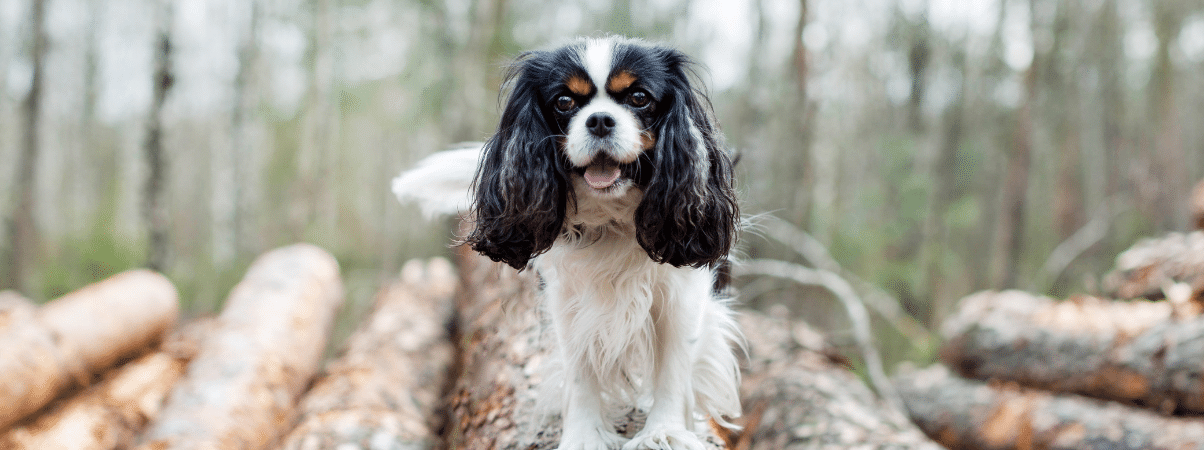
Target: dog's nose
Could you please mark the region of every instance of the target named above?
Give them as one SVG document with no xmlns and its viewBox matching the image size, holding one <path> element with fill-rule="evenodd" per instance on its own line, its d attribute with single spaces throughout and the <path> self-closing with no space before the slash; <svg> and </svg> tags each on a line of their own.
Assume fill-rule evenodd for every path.
<svg viewBox="0 0 1204 450">
<path fill-rule="evenodd" d="M 606 137 L 612 132 L 616 124 L 614 117 L 608 113 L 598 112 L 590 115 L 586 120 L 585 125 L 592 135 L 599 137 Z"/>
</svg>

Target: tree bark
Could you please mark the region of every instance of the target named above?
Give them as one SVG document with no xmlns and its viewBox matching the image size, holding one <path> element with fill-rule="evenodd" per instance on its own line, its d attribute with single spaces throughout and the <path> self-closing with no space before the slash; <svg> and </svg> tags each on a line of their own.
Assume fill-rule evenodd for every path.
<svg viewBox="0 0 1204 450">
<path fill-rule="evenodd" d="M 1201 180 L 1194 188 L 1191 193 L 1190 208 L 1192 220 L 1194 225 L 1197 229 L 1204 230 L 1204 180 Z"/>
<path fill-rule="evenodd" d="M 219 266 L 228 264 L 241 254 L 245 246 L 245 215 L 247 211 L 246 198 L 248 166 L 257 150 L 256 146 L 249 143 L 249 123 L 254 116 L 253 110 L 256 88 L 253 78 L 258 57 L 258 45 L 260 6 L 259 0 L 251 0 L 247 6 L 249 17 L 245 36 L 241 38 L 237 51 L 237 70 L 232 86 L 228 148 L 215 152 L 210 163 L 214 180 L 211 203 L 212 217 L 212 264 Z"/>
<path fill-rule="evenodd" d="M 121 367 L 108 380 L 52 410 L 27 426 L 15 429 L 0 437 L 0 448 L 15 450 L 62 449 L 91 450 L 109 450 L 129 447 L 137 433 L 147 422 L 155 417 L 167 393 L 184 372 L 185 361 L 165 352 L 156 352 L 144 356 Z"/>
<path fill-rule="evenodd" d="M 0 323 L 7 321 L 8 326 L 0 326 L 0 378 L 0 422 L 1 429 L 40 409 L 64 391 L 90 383 L 93 376 L 123 360 L 133 356 L 160 340 L 175 323 L 178 315 L 177 293 L 173 285 L 163 275 L 143 270 L 136 270 L 123 273 L 91 285 L 48 303 L 39 309 L 19 305 L 0 313 Z"/>
<path fill-rule="evenodd" d="M 343 289 L 337 262 L 331 255 L 311 245 L 299 244 L 274 250 L 263 255 L 254 262 L 243 279 L 231 292 L 213 330 L 203 339 L 183 381 L 173 389 L 159 419 L 142 437 L 143 449 L 198 449 L 221 448 L 260 449 L 269 445 L 283 433 L 291 422 L 295 402 L 318 369 L 332 325 L 335 310 L 343 300 Z"/>
<path fill-rule="evenodd" d="M 166 193 L 168 161 L 163 146 L 162 110 L 168 93 L 174 82 L 174 77 L 171 65 L 172 52 L 171 27 L 172 16 L 169 5 L 166 12 L 161 20 L 164 28 L 157 33 L 155 51 L 155 67 L 152 86 L 153 98 L 146 126 L 144 150 L 148 167 L 148 174 L 145 182 L 142 212 L 147 224 L 149 243 L 147 265 L 154 270 L 162 270 L 166 267 L 168 255 L 168 213 L 164 198 Z"/>
<path fill-rule="evenodd" d="M 26 285 L 29 269 L 34 263 L 33 254 L 38 251 L 39 239 L 35 213 L 37 161 L 40 153 L 39 122 L 42 103 L 41 96 L 44 76 L 48 39 L 46 31 L 46 0 L 32 0 L 31 5 L 32 44 L 31 59 L 32 72 L 29 89 L 22 104 L 23 115 L 23 136 L 21 152 L 16 168 L 13 203 L 14 208 L 8 228 L 9 256 L 7 263 L 9 271 L 5 286 L 28 292 Z"/>
<path fill-rule="evenodd" d="M 1163 238 L 1142 240 L 1116 257 L 1115 269 L 1104 278 L 1105 291 L 1109 294 L 1121 298 L 1160 298 L 1164 296 L 1163 290 L 1173 283 L 1183 283 L 1189 285 L 1197 297 L 1204 297 L 1204 230 L 1188 233 L 1170 233 Z"/>
<path fill-rule="evenodd" d="M 786 313 L 765 315 L 746 311 L 739 319 L 748 341 L 748 366 L 742 383 L 741 394 L 745 416 L 739 420 L 746 429 L 741 433 L 727 437 L 733 450 L 886 448 L 940 449 L 900 412 L 882 402 L 859 380 L 836 360 L 820 335 L 805 324 L 771 317 L 784 317 Z"/>
<path fill-rule="evenodd" d="M 1148 450 L 1198 448 L 1204 445 L 1204 419 L 1167 417 L 1155 413 L 1111 402 L 1018 388 L 1013 385 L 972 381 L 954 377 L 942 366 L 935 367 L 898 376 L 896 380 L 913 420 L 931 437 L 950 449 L 1000 450 L 1005 449 L 1139 449 Z"/>
<path fill-rule="evenodd" d="M 347 445 L 368 448 L 428 449 L 439 447 L 441 440 L 438 433 L 442 426 L 442 396 L 447 385 L 454 355 L 449 330 L 457 281 L 451 266 L 446 260 L 437 259 L 429 262 L 411 261 L 402 268 L 400 279 L 385 287 L 377 296 L 375 310 L 364 324 L 349 339 L 346 353 L 327 368 L 325 376 L 317 382 L 301 403 L 302 422 L 285 439 L 281 449 L 301 450 L 342 448 Z"/>
<path fill-rule="evenodd" d="M 1061 302 L 1016 291 L 981 293 L 964 299 L 961 310 L 945 326 L 948 343 L 941 355 L 945 362 L 966 377 L 982 379 L 1002 379 L 1048 390 L 1083 394 L 1156 408 L 1165 412 L 1204 412 L 1204 375 L 1199 372 L 1200 361 L 1204 356 L 1204 317 L 1196 316 L 1176 321 L 1170 302 L 1112 302 L 1090 297 L 1079 297 Z"/>
</svg>

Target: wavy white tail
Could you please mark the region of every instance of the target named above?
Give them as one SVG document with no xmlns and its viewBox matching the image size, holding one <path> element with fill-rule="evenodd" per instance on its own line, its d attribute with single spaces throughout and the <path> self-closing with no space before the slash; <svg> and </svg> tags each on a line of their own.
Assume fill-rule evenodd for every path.
<svg viewBox="0 0 1204 450">
<path fill-rule="evenodd" d="M 469 210 L 472 197 L 472 185 L 477 169 L 483 144 L 478 142 L 460 144 L 449 150 L 432 154 L 419 162 L 415 167 L 400 174 L 392 183 L 392 191 L 402 203 L 416 202 L 428 220 L 444 215 L 460 214 Z"/>
</svg>

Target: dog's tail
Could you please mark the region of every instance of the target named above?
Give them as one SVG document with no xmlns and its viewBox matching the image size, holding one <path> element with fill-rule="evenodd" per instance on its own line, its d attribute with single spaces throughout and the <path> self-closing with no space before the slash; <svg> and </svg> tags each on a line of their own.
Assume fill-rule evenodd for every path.
<svg viewBox="0 0 1204 450">
<path fill-rule="evenodd" d="M 471 204 L 472 186 L 479 162 L 483 144 L 478 142 L 458 144 L 449 150 L 432 154 L 419 162 L 415 167 L 400 174 L 392 183 L 392 191 L 402 203 L 416 202 L 428 220 L 439 216 L 463 213 L 468 211 Z"/>
</svg>

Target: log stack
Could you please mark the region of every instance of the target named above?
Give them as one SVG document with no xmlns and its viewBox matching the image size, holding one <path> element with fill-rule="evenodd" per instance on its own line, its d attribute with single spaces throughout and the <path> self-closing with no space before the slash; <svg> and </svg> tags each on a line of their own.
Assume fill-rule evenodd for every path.
<svg viewBox="0 0 1204 450">
<path fill-rule="evenodd" d="M 90 385 L 95 378 L 121 361 L 144 353 L 164 337 L 178 320 L 177 290 L 164 276 L 149 271 L 137 270 L 117 275 L 36 307 L 12 293 L 3 295 L 0 303 L 0 431 L 46 406 L 58 396 Z"/>
<path fill-rule="evenodd" d="M 374 309 L 359 329 L 348 340 L 345 353 L 326 367 L 325 373 L 308 392 L 300 405 L 301 422 L 289 433 L 280 449 L 309 450 L 355 448 L 423 449 L 436 447 L 440 440 L 442 396 L 451 370 L 454 354 L 449 327 L 458 283 L 451 264 L 440 257 L 429 262 L 411 261 L 404 266 L 399 279 L 389 284 L 377 295 Z"/>
<path fill-rule="evenodd" d="M 767 316 L 761 312 L 743 311 L 739 320 L 749 344 L 741 391 L 744 416 L 736 420 L 744 429 L 735 432 L 714 425 L 703 434 L 708 449 L 748 450 L 881 448 L 900 449 L 936 449 L 940 448 L 902 415 L 882 402 L 848 369 L 831 359 L 823 338 L 805 324 Z M 545 364 L 549 364 L 554 342 L 535 296 L 536 276 L 528 271 L 521 273 L 462 248 L 458 259 L 464 291 L 458 298 L 456 314 L 459 332 L 460 375 L 449 396 L 447 443 L 450 448 L 556 450 L 560 431 L 559 415 L 538 401 Z M 642 429 L 644 412 L 633 409 L 613 422 L 617 432 L 630 436 Z"/>
<path fill-rule="evenodd" d="M 296 402 L 319 370 L 337 309 L 343 301 L 343 288 L 337 261 L 329 253 L 310 245 L 300 244 L 269 251 L 254 262 L 241 282 L 233 288 L 212 330 L 203 337 L 182 381 L 174 387 L 163 406 L 160 416 L 139 439 L 142 450 L 193 449 L 263 449 L 274 443 L 293 421 Z"/>
<path fill-rule="evenodd" d="M 942 328 L 946 343 L 939 356 L 948 369 L 937 367 L 901 374 L 895 379 L 913 420 L 938 442 L 955 449 L 1102 448 L 1164 449 L 1204 448 L 1204 329 L 1200 305 L 1204 285 L 1204 231 L 1187 234 L 1173 233 L 1161 239 L 1143 241 L 1117 257 L 1116 269 L 1106 277 L 1111 298 L 1077 295 L 1061 301 L 1020 291 L 982 292 L 964 298 Z"/>
<path fill-rule="evenodd" d="M 556 412 L 539 403 L 543 366 L 550 363 L 553 343 L 536 295 L 538 281 L 532 272 L 518 272 L 461 248 L 455 266 L 443 259 L 411 262 L 378 292 L 373 309 L 336 358 L 322 364 L 334 315 L 344 296 L 338 265 L 330 254 L 307 244 L 271 250 L 254 262 L 216 317 L 195 319 L 178 326 L 176 289 L 163 276 L 143 270 L 124 273 L 38 307 L 13 292 L 0 292 L 0 423 L 0 449 L 142 449 L 428 449 L 459 448 L 547 450 L 558 447 L 560 422 Z M 746 409 L 739 432 L 716 427 L 703 431 L 709 449 L 939 448 L 901 414 L 888 408 L 833 355 L 821 336 L 803 324 L 748 311 L 740 319 L 749 341 L 748 360 L 741 392 Z M 620 432 L 632 435 L 642 427 L 643 413 L 634 408 L 614 423 Z"/>
</svg>

